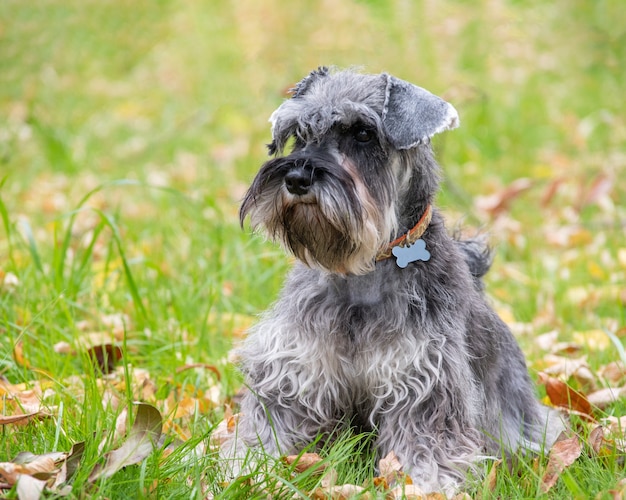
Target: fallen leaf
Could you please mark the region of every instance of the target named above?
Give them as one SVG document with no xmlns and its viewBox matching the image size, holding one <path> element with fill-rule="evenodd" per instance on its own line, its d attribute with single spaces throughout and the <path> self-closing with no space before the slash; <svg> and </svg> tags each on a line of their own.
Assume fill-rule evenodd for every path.
<svg viewBox="0 0 626 500">
<path fill-rule="evenodd" d="M 138 407 L 135 420 L 126 440 L 121 447 L 105 454 L 105 464 L 96 466 L 88 478 L 89 482 L 94 482 L 101 478 L 109 477 L 122 468 L 142 461 L 151 454 L 160 439 L 162 428 L 162 418 L 160 413 L 154 406 L 144 403 L 133 403 Z"/>
<path fill-rule="evenodd" d="M 619 417 L 609 416 L 601 421 L 607 424 L 610 432 L 624 436 L 626 436 L 626 415 Z"/>
<path fill-rule="evenodd" d="M 546 494 L 557 482 L 562 472 L 576 461 L 581 454 L 582 450 L 582 444 L 577 436 L 565 439 L 555 442 L 550 451 L 546 471 L 542 479 L 541 491 Z"/>
<path fill-rule="evenodd" d="M 553 347 L 557 344 L 558 336 L 558 330 L 553 330 L 542 334 L 535 337 L 534 342 L 539 348 L 545 351 L 552 351 Z"/>
<path fill-rule="evenodd" d="M 71 346 L 68 342 L 62 341 L 55 344 L 54 343 L 53 350 L 54 352 L 60 354 L 72 354 L 73 351 Z"/>
<path fill-rule="evenodd" d="M 20 282 L 18 277 L 14 273 L 10 272 L 5 273 L 0 270 L 0 286 L 7 290 L 11 291 L 19 286 Z"/>
<path fill-rule="evenodd" d="M 358 495 L 359 499 L 367 500 L 372 498 L 371 494 L 365 491 L 363 487 L 357 485 L 347 484 L 334 486 L 326 488 L 318 488 L 311 493 L 311 498 L 317 500 L 347 500 L 353 498 Z"/>
<path fill-rule="evenodd" d="M 74 444 L 61 466 L 61 468 L 51 488 L 54 490 L 58 490 L 63 483 L 70 482 L 78 469 L 85 447 L 85 441 Z"/>
<path fill-rule="evenodd" d="M 602 426 L 595 426 L 590 433 L 587 441 L 590 447 L 596 454 L 600 452 L 604 438 L 604 430 Z"/>
<path fill-rule="evenodd" d="M 25 358 L 23 350 L 23 342 L 19 341 L 14 345 L 13 352 L 13 356 L 15 361 L 18 365 L 23 367 L 29 369 L 31 366 L 27 359 Z"/>
<path fill-rule="evenodd" d="M 619 361 L 612 361 L 598 370 L 598 375 L 603 378 L 610 383 L 616 384 L 622 381 L 626 376 L 626 367 L 623 362 Z"/>
<path fill-rule="evenodd" d="M 579 197 L 579 201 L 576 208 L 579 211 L 586 206 L 596 203 L 603 197 L 608 195 L 611 191 L 613 187 L 613 178 L 605 174 L 599 174 L 594 180 L 589 189 Z"/>
<path fill-rule="evenodd" d="M 626 388 L 612 388 L 608 387 L 595 391 L 591 393 L 586 396 L 589 403 L 601 409 L 603 409 L 615 402 L 626 395 Z"/>
<path fill-rule="evenodd" d="M 221 446 L 229 439 L 230 439 L 235 431 L 237 423 L 240 417 L 240 414 L 232 414 L 228 406 L 228 410 L 223 419 L 211 433 L 210 442 L 212 446 Z"/>
<path fill-rule="evenodd" d="M 313 467 L 320 470 L 320 471 L 324 470 L 327 464 L 321 463 L 323 459 L 319 454 L 315 453 L 305 453 L 301 455 L 292 455 L 283 457 L 283 461 L 288 465 L 295 465 L 294 470 L 299 473 L 301 473 Z"/>
<path fill-rule="evenodd" d="M 553 377 L 548 376 L 544 373 L 539 373 L 539 382 L 545 385 L 547 394 L 553 405 L 564 408 L 573 410 L 581 414 L 591 416 L 591 405 L 585 396 L 573 389 L 563 382 Z"/>
<path fill-rule="evenodd" d="M 111 343 L 91 346 L 87 351 L 87 354 L 95 367 L 97 367 L 101 374 L 108 374 L 112 373 L 115 367 L 116 363 L 122 359 L 123 355 L 122 351 L 120 347 Z"/>
<path fill-rule="evenodd" d="M 495 491 L 496 486 L 497 482 L 497 477 L 498 471 L 502 463 L 502 460 L 497 460 L 493 465 L 487 476 L 485 480 L 485 484 L 488 491 L 491 492 Z"/>
<path fill-rule="evenodd" d="M 215 374 L 218 381 L 222 380 L 220 372 L 216 366 L 204 363 L 194 363 L 192 364 L 185 365 L 176 369 L 176 373 L 181 373 L 184 371 L 197 368 L 202 368 L 210 371 Z"/>
<path fill-rule="evenodd" d="M 413 484 L 409 484 L 407 485 L 399 485 L 388 492 L 387 497 L 389 499 L 395 499 L 418 500 L 423 500 L 430 497 L 430 493 L 428 496 L 417 486 Z M 442 499 L 445 499 L 445 496 L 441 496 Z"/>
<path fill-rule="evenodd" d="M 609 490 L 609 494 L 611 494 L 613 500 L 624 500 L 626 497 L 626 478 L 623 478 L 617 483 L 615 488 Z"/>
<path fill-rule="evenodd" d="M 542 208 L 546 208 L 552 201 L 557 192 L 564 181 L 564 179 L 560 178 L 555 178 L 547 187 L 541 197 L 541 201 L 540 201 Z"/>
<path fill-rule="evenodd" d="M 509 209 L 511 202 L 521 194 L 532 187 L 533 181 L 527 178 L 519 178 L 500 191 L 491 195 L 476 197 L 475 205 L 480 210 L 494 218 Z"/>
<path fill-rule="evenodd" d="M 403 472 L 401 463 L 393 450 L 392 450 L 383 458 L 379 462 L 380 477 L 374 480 L 375 484 L 381 485 L 385 488 L 389 488 L 400 482 L 404 484 L 412 484 L 412 479 Z"/>
<path fill-rule="evenodd" d="M 20 500 L 39 500 L 41 497 L 46 484 L 46 480 L 41 480 L 26 474 L 21 474 L 17 481 L 17 495 Z"/>
<path fill-rule="evenodd" d="M 611 346 L 611 342 L 609 338 L 603 330 L 598 329 L 592 330 L 577 332 L 573 332 L 573 341 L 584 346 L 591 350 L 603 351 Z"/>
<path fill-rule="evenodd" d="M 4 416 L 0 416 L 0 425 L 3 425 L 17 423 L 24 423 L 34 417 L 42 415 L 39 411 L 26 414 L 18 415 Z"/>
</svg>

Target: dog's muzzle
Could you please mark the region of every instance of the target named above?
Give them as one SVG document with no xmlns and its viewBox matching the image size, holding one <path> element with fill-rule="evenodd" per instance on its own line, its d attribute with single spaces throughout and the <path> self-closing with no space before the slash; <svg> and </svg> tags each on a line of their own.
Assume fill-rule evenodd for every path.
<svg viewBox="0 0 626 500">
<path fill-rule="evenodd" d="M 308 193 L 314 182 L 314 172 L 310 162 L 295 162 L 294 166 L 290 171 L 285 174 L 284 181 L 285 187 L 290 194 L 297 196 L 304 196 Z"/>
</svg>

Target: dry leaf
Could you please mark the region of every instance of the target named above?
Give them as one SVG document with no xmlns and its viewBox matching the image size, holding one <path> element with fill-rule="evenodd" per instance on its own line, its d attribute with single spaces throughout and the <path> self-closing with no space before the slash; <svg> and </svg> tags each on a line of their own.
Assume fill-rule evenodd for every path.
<svg viewBox="0 0 626 500">
<path fill-rule="evenodd" d="M 36 412 L 32 413 L 18 415 L 4 416 L 0 416 L 0 425 L 3 425 L 17 423 L 21 423 L 19 424 L 25 423 L 32 418 L 37 416 L 41 416 L 43 414 L 40 412 Z"/>
<path fill-rule="evenodd" d="M 14 345 L 13 352 L 13 356 L 15 361 L 18 365 L 28 369 L 32 366 L 25 357 L 23 351 L 23 341 L 19 341 Z"/>
<path fill-rule="evenodd" d="M 559 332 L 557 330 L 553 330 L 540 335 L 535 337 L 534 342 L 539 348 L 545 351 L 552 351 L 554 346 L 557 345 L 558 335 Z"/>
<path fill-rule="evenodd" d="M 477 197 L 475 205 L 480 210 L 495 218 L 495 217 L 508 210 L 511 202 L 521 194 L 532 187 L 533 181 L 527 178 L 519 178 L 500 191 L 491 195 Z"/>
<path fill-rule="evenodd" d="M 17 485 L 17 495 L 20 500 L 39 500 L 41 497 L 46 484 L 46 480 L 41 480 L 26 474 L 22 474 L 18 476 Z"/>
<path fill-rule="evenodd" d="M 588 442 L 591 449 L 597 454 L 600 452 L 604 439 L 604 430 L 602 426 L 597 426 L 589 433 Z"/>
<path fill-rule="evenodd" d="M 576 208 L 579 211 L 586 206 L 591 204 L 595 204 L 610 193 L 613 188 L 613 178 L 603 173 L 595 178 L 590 188 L 585 193 L 580 196 L 578 204 Z"/>
<path fill-rule="evenodd" d="M 626 497 L 626 478 L 622 478 L 616 485 L 614 489 L 609 490 L 609 494 L 611 494 L 613 500 L 624 500 Z"/>
<path fill-rule="evenodd" d="M 589 403 L 601 409 L 605 408 L 611 404 L 617 401 L 622 397 L 626 395 L 626 388 L 609 388 L 611 387 L 598 390 L 587 395 L 587 399 Z"/>
<path fill-rule="evenodd" d="M 71 346 L 68 342 L 62 341 L 55 344 L 54 343 L 53 350 L 54 352 L 60 354 L 72 354 L 73 350 Z"/>
<path fill-rule="evenodd" d="M 584 395 L 576 391 L 563 382 L 553 377 L 549 377 L 544 373 L 539 373 L 539 379 L 540 383 L 544 384 L 546 388 L 546 392 L 553 405 L 572 410 L 584 415 L 591 416 L 591 405 Z"/>
<path fill-rule="evenodd" d="M 399 485 L 388 492 L 387 497 L 389 499 L 395 499 L 418 500 L 424 500 L 430 497 L 431 494 L 427 495 L 417 486 L 413 484 L 409 484 L 407 485 Z M 445 499 L 445 496 L 441 496 L 442 499 Z"/>
<path fill-rule="evenodd" d="M 626 376 L 626 366 L 620 361 L 612 361 L 598 370 L 598 375 L 603 378 L 610 383 L 616 384 L 622 381 Z"/>
<path fill-rule="evenodd" d="M 216 366 L 204 363 L 195 363 L 189 364 L 183 366 L 176 369 L 176 373 L 180 373 L 187 370 L 198 368 L 202 368 L 210 371 L 215 374 L 218 381 L 222 380 L 221 379 L 221 375 L 219 370 Z"/>
<path fill-rule="evenodd" d="M 594 390 L 596 385 L 595 382 L 596 378 L 590 368 L 588 364 L 585 356 L 578 358 L 569 358 L 550 354 L 543 357 L 543 362 L 548 366 L 542 371 L 545 373 L 561 379 L 566 380 L 573 378 L 577 381 L 579 385 L 583 387 L 587 390 Z"/>
<path fill-rule="evenodd" d="M 235 431 L 238 420 L 240 418 L 240 414 L 225 414 L 225 417 L 212 432 L 210 438 L 210 444 L 213 446 L 222 446 L 226 441 L 230 439 Z M 228 413 L 232 413 L 229 408 L 228 406 Z"/>
<path fill-rule="evenodd" d="M 317 500 L 348 500 L 358 495 L 358 499 L 368 500 L 372 498 L 371 494 L 365 491 L 363 487 L 357 485 L 347 484 L 334 486 L 326 488 L 318 488 L 311 493 L 311 498 Z"/>
<path fill-rule="evenodd" d="M 577 436 L 565 439 L 555 442 L 550 451 L 546 471 L 542 479 L 541 491 L 546 494 L 556 483 L 562 472 L 576 461 L 581 454 L 582 450 L 582 444 Z"/>
<path fill-rule="evenodd" d="M 162 428 L 162 418 L 160 413 L 154 406 L 144 403 L 134 403 L 137 407 L 137 412 L 134 423 L 128 435 L 127 439 L 120 448 L 113 450 L 105 455 L 106 462 L 103 466 L 97 465 L 93 470 L 89 477 L 89 482 L 94 482 L 99 479 L 109 477 L 122 468 L 126 466 L 138 463 L 144 460 L 154 449 L 160 439 Z"/>
<path fill-rule="evenodd" d="M 502 460 L 497 460 L 493 465 L 486 478 L 485 481 L 487 489 L 490 493 L 494 491 L 497 483 L 497 477 L 498 471 L 502 463 Z"/>
<path fill-rule="evenodd" d="M 591 350 L 603 351 L 612 345 L 610 339 L 604 331 L 599 329 L 577 332 L 573 332 L 573 341 L 584 346 Z"/>
<path fill-rule="evenodd" d="M 112 373 L 118 361 L 122 360 L 123 354 L 120 347 L 110 343 L 100 345 L 95 345 L 87 350 L 88 357 L 90 358 L 95 367 L 97 367 L 102 374 L 108 374 Z"/>
<path fill-rule="evenodd" d="M 608 425 L 608 429 L 610 433 L 626 436 L 626 415 L 619 417 L 609 416 L 601 421 Z"/>
<path fill-rule="evenodd" d="M 288 465 L 295 465 L 294 470 L 299 473 L 303 472 L 308 469 L 314 467 L 320 470 L 320 471 L 324 470 L 327 464 L 323 463 L 319 463 L 323 460 L 319 454 L 315 453 L 305 453 L 301 455 L 292 455 L 281 458 Z"/>
</svg>

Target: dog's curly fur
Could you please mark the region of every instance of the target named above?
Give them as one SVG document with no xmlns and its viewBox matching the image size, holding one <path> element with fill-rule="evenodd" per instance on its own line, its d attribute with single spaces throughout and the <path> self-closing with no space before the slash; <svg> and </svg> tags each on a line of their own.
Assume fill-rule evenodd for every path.
<svg viewBox="0 0 626 500">
<path fill-rule="evenodd" d="M 376 75 L 321 69 L 312 73 L 296 87 L 294 97 L 281 105 L 272 116 L 273 140 L 269 150 L 279 155 L 262 166 L 243 202 L 240 215 L 281 243 L 299 259 L 274 306 L 250 332 L 239 353 L 249 390 L 243 399 L 236 437 L 224 444 L 224 455 L 241 459 L 249 448 L 261 446 L 267 454 L 296 453 L 321 435 L 330 435 L 339 425 L 357 425 L 374 431 L 380 457 L 394 450 L 407 472 L 424 491 L 449 491 L 462 482 L 471 463 L 483 455 L 497 455 L 520 449 L 538 450 L 551 444 L 562 428 L 559 418 L 537 402 L 522 353 L 508 328 L 486 302 L 480 277 L 489 269 L 490 255 L 481 240 L 461 240 L 449 237 L 438 209 L 422 238 L 432 257 L 400 269 L 392 259 L 376 261 L 377 251 L 415 225 L 437 192 L 439 173 L 428 139 L 434 134 L 459 124 L 454 107 L 424 90 L 386 74 Z M 292 138 L 294 150 L 286 156 L 279 156 Z"/>
</svg>

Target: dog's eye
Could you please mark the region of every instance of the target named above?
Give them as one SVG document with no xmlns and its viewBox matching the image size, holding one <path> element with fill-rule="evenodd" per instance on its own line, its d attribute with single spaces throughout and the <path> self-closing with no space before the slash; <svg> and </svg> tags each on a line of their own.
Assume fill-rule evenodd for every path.
<svg viewBox="0 0 626 500">
<path fill-rule="evenodd" d="M 361 143 L 366 143 L 372 140 L 373 136 L 373 131 L 369 129 L 365 128 L 359 128 L 354 131 L 354 135 L 353 135 L 355 140 Z"/>
</svg>

